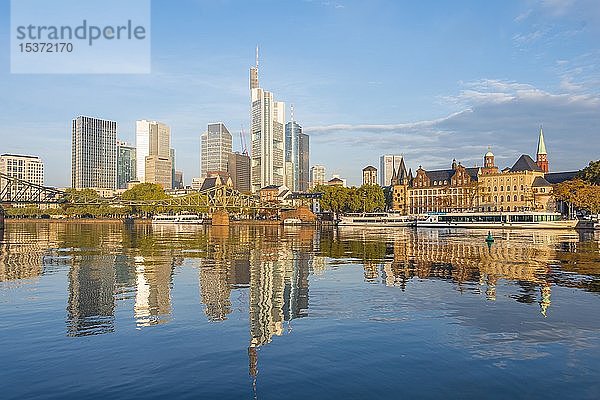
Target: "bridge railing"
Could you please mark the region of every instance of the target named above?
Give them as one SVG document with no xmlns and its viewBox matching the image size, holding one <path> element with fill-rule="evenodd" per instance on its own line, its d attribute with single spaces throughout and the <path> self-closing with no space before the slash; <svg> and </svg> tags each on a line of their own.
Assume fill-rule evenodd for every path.
<svg viewBox="0 0 600 400">
<path fill-rule="evenodd" d="M 63 204 L 67 206 L 131 206 L 160 206 L 176 208 L 195 207 L 206 208 L 210 210 L 222 209 L 231 210 L 256 209 L 278 209 L 278 205 L 270 203 L 261 203 L 258 197 L 241 193 L 228 186 L 217 186 L 204 191 L 179 197 L 169 197 L 161 199 L 128 200 L 121 197 L 106 198 L 91 196 L 79 193 L 73 193 L 39 185 L 0 173 L 0 204 Z"/>
</svg>

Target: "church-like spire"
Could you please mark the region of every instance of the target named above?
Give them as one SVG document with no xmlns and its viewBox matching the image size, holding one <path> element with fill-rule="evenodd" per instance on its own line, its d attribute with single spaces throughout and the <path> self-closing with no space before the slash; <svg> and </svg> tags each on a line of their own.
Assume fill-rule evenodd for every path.
<svg viewBox="0 0 600 400">
<path fill-rule="evenodd" d="M 538 155 L 541 154 L 547 155 L 547 153 L 545 145 L 542 126 L 540 126 L 540 131 L 539 136 L 537 153 Z"/>
<path fill-rule="evenodd" d="M 544 140 L 543 131 L 542 127 L 540 125 L 540 131 L 539 136 L 537 153 L 536 162 L 537 164 L 544 173 L 549 173 L 549 166 L 546 148 Z"/>
</svg>

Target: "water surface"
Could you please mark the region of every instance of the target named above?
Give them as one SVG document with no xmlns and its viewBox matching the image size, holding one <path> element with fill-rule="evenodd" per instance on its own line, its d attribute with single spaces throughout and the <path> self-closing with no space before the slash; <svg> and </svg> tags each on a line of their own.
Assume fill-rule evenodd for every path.
<svg viewBox="0 0 600 400">
<path fill-rule="evenodd" d="M 35 224 L 10 221 L 0 236 L 0 380 L 3 384 L 2 399 L 135 398 L 311 398 L 591 398 L 600 398 L 600 234 L 544 231 L 496 232 L 495 243 L 489 248 L 484 241 L 487 232 L 458 230 L 367 229 L 323 229 L 269 226 L 189 227 L 48 222 Z"/>
</svg>

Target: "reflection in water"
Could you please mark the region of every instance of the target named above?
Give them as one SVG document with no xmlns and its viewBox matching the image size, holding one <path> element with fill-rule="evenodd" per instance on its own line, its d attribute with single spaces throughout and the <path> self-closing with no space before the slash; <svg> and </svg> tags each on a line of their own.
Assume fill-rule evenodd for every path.
<svg viewBox="0 0 600 400">
<path fill-rule="evenodd" d="M 27 224 L 10 222 L 0 241 L 0 282 L 21 282 L 58 271 L 68 271 L 67 332 L 68 336 L 85 336 L 113 332 L 118 329 L 115 322 L 115 310 L 119 304 L 126 304 L 138 328 L 170 323 L 173 314 L 172 295 L 176 268 L 186 265 L 185 259 L 196 259 L 198 290 L 206 320 L 221 324 L 238 310 L 248 315 L 249 326 L 248 351 L 249 373 L 255 379 L 259 371 L 259 349 L 278 336 L 291 332 L 294 320 L 309 316 L 309 284 L 312 276 L 336 272 L 329 269 L 362 264 L 364 281 L 370 284 L 381 284 L 408 292 L 421 290 L 423 280 L 447 282 L 449 289 L 484 297 L 490 301 L 497 300 L 500 281 L 508 281 L 508 297 L 519 303 L 537 305 L 544 318 L 552 312 L 552 289 L 555 285 L 577 288 L 592 292 L 600 292 L 599 233 L 569 234 L 562 232 L 506 232 L 497 234 L 495 243 L 488 247 L 484 241 L 486 232 L 435 230 L 317 230 L 305 227 L 290 229 L 277 226 L 234 226 L 217 229 L 203 226 L 175 227 L 143 225 L 54 223 Z M 240 300 L 240 304 L 232 304 L 232 298 Z"/>
<path fill-rule="evenodd" d="M 173 265 L 171 260 L 163 260 L 156 258 L 152 261 L 142 256 L 134 257 L 136 280 L 136 291 L 134 311 L 137 326 L 140 327 L 160 324 L 168 322 L 171 312 L 171 292 Z"/>
<path fill-rule="evenodd" d="M 75 258 L 69 272 L 69 292 L 67 312 L 68 316 L 68 325 L 67 330 L 69 336 L 82 336 L 106 333 L 114 331 L 114 320 L 115 302 L 114 298 L 115 284 L 114 256 L 97 255 L 93 256 L 83 255 Z"/>
</svg>

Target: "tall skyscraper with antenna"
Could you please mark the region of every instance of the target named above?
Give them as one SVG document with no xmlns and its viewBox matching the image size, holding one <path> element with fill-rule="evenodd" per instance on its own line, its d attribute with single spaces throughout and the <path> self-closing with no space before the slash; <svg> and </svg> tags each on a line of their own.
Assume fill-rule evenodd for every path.
<svg viewBox="0 0 600 400">
<path fill-rule="evenodd" d="M 274 100 L 273 93 L 265 90 L 260 87 L 258 71 L 259 66 L 258 51 L 258 46 L 256 52 L 256 65 L 250 68 L 251 116 L 251 180 L 252 192 L 255 192 L 268 185 L 283 185 L 285 170 L 284 145 L 285 103 Z"/>
<path fill-rule="evenodd" d="M 293 190 L 298 191 L 307 191 L 309 188 L 310 174 L 309 159 L 309 139 L 308 135 L 303 133 L 302 126 L 298 124 L 294 117 L 294 109 L 292 104 L 291 109 L 291 121 L 286 124 L 285 131 L 285 150 L 286 172 L 285 180 L 288 187 Z"/>
</svg>

